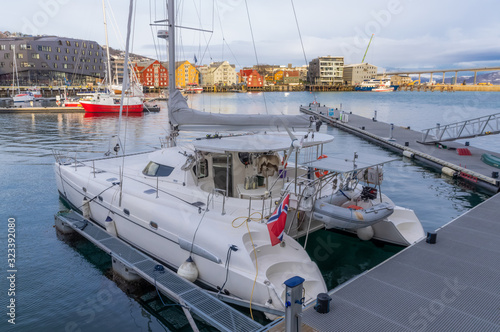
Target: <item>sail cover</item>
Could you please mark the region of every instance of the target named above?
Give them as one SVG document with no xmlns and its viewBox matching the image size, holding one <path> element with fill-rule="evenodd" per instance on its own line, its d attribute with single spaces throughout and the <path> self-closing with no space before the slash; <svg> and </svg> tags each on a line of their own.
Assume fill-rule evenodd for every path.
<svg viewBox="0 0 500 332">
<path fill-rule="evenodd" d="M 169 121 L 175 129 L 189 130 L 249 130 L 253 129 L 274 131 L 287 128 L 292 129 L 302 129 L 312 127 L 313 123 L 315 119 L 307 115 L 271 115 L 249 114 L 225 114 L 209 113 L 189 108 L 185 99 L 179 91 L 175 90 L 169 98 Z"/>
</svg>

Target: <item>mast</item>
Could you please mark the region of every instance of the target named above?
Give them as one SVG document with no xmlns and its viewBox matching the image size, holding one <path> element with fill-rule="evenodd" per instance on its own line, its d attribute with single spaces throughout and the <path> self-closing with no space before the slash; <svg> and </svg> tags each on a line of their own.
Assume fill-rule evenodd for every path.
<svg viewBox="0 0 500 332">
<path fill-rule="evenodd" d="M 17 69 L 17 65 L 15 49 L 15 44 L 13 44 L 13 84 L 13 98 L 15 95 L 15 80 L 17 77 L 17 84 L 18 94 L 20 94 L 19 79 Z"/>
<path fill-rule="evenodd" d="M 13 66 L 12 83 L 12 95 L 14 98 L 15 94 L 15 72 L 16 68 L 15 51 L 15 44 L 13 44 Z"/>
<path fill-rule="evenodd" d="M 102 0 L 103 14 L 104 21 L 105 35 L 105 39 L 107 54 L 107 66 L 108 74 L 107 72 L 108 80 L 108 89 L 111 89 L 111 71 L 110 56 L 108 38 L 108 34 L 106 16 L 105 5 L 104 0 Z"/>
<path fill-rule="evenodd" d="M 168 30 L 169 52 L 169 87 L 168 92 L 169 90 L 169 96 L 172 96 L 174 91 L 176 87 L 175 74 L 175 17 L 174 0 L 167 0 L 168 18 Z"/>
<path fill-rule="evenodd" d="M 124 66 L 124 70 L 122 84 L 122 91 L 120 101 L 120 106 L 118 126 L 118 136 L 119 138 L 121 127 L 122 117 L 124 100 L 125 96 L 125 91 L 129 90 L 129 75 L 128 70 L 129 72 L 128 64 L 129 56 L 129 46 L 130 40 L 132 19 L 133 7 L 133 1 L 135 0 L 130 0 L 129 9 L 129 14 L 128 18 L 127 31 L 125 51 L 125 56 L 124 63 L 128 65 L 125 65 Z"/>
</svg>

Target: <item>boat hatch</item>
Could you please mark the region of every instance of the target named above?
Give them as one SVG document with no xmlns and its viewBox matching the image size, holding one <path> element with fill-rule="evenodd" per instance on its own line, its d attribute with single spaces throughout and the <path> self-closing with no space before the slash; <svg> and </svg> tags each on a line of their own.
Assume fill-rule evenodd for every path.
<svg viewBox="0 0 500 332">
<path fill-rule="evenodd" d="M 143 174 L 147 176 L 166 177 L 170 175 L 174 169 L 174 167 L 159 164 L 155 162 L 152 161 L 148 163 L 148 164 L 143 171 Z"/>
</svg>

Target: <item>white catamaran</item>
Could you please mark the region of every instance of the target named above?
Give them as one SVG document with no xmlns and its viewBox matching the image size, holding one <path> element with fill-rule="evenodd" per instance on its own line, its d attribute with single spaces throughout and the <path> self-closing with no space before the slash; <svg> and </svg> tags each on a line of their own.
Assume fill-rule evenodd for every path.
<svg viewBox="0 0 500 332">
<path fill-rule="evenodd" d="M 170 267 L 191 281 L 196 280 L 211 289 L 219 290 L 227 296 L 281 311 L 285 309 L 285 287 L 283 282 L 293 276 L 304 277 L 304 303 L 310 303 L 327 290 L 322 274 L 305 250 L 294 238 L 326 226 L 316 213 L 321 210 L 321 198 L 336 194 L 340 186 L 334 179 L 343 177 L 329 164 L 299 163 L 299 156 L 314 156 L 315 162 L 323 150 L 323 145 L 332 141 L 332 136 L 316 132 L 316 119 L 303 115 L 223 115 L 207 113 L 191 109 L 173 83 L 169 85 L 169 117 L 171 131 L 161 149 L 155 151 L 114 156 L 83 161 L 59 158 L 55 165 L 57 187 L 62 198 L 84 211 L 87 216 L 110 232 Z M 208 130 L 239 130 L 240 134 L 226 135 L 213 135 L 182 145 L 175 141 L 179 131 L 198 129 Z M 169 0 L 169 82 L 175 82 L 175 43 L 174 2 Z M 314 168 L 329 170 L 327 175 L 316 177 Z M 277 231 L 270 223 L 277 219 L 281 222 L 286 221 Z M 295 163 L 288 160 L 295 153 Z M 302 127 L 304 132 L 291 132 Z M 326 199 L 322 204 L 331 204 Z"/>
</svg>

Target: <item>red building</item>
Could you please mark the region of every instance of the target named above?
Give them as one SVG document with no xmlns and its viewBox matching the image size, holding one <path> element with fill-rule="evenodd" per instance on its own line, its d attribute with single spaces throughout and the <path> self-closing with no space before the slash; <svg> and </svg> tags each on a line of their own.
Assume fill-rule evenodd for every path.
<svg viewBox="0 0 500 332">
<path fill-rule="evenodd" d="M 145 86 L 158 88 L 159 87 L 168 87 L 168 69 L 161 64 L 158 60 L 147 62 L 139 63 L 134 67 L 139 83 Z"/>
<path fill-rule="evenodd" d="M 263 87 L 264 83 L 264 79 L 263 78 L 256 70 L 250 69 L 242 69 L 244 70 L 240 70 L 240 75 L 241 79 L 245 82 L 248 88 L 255 87 Z"/>
</svg>

